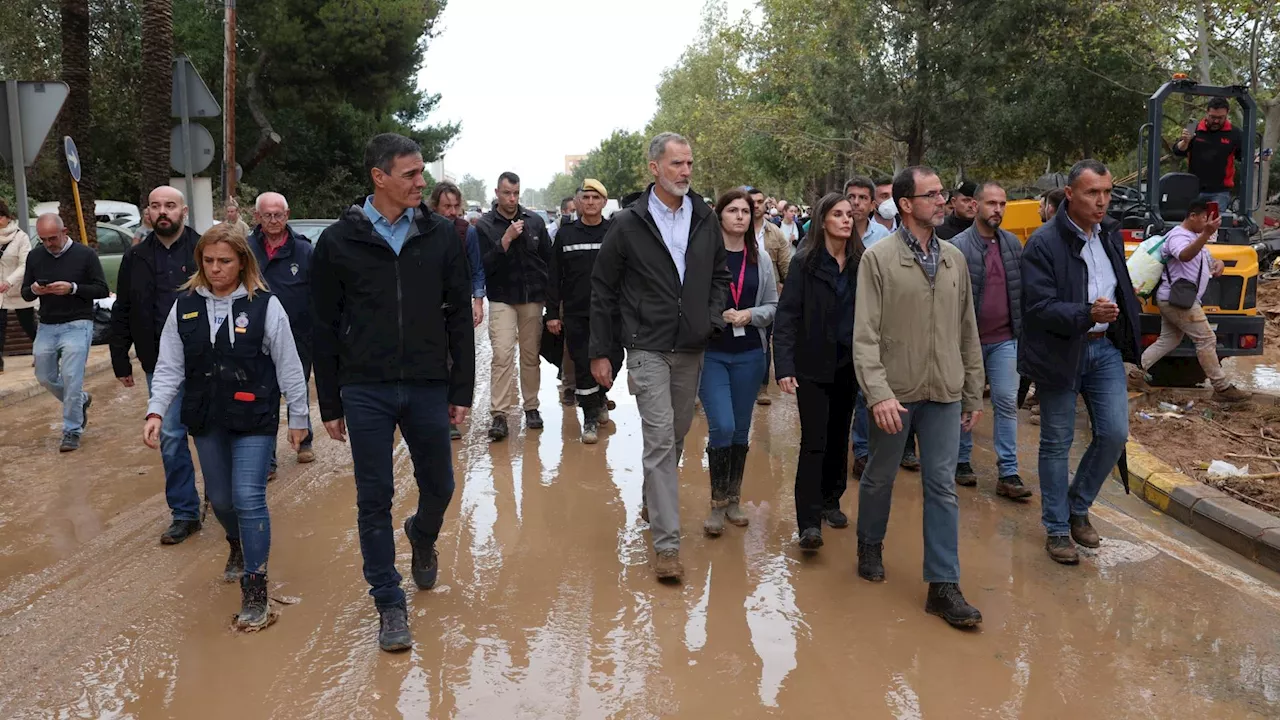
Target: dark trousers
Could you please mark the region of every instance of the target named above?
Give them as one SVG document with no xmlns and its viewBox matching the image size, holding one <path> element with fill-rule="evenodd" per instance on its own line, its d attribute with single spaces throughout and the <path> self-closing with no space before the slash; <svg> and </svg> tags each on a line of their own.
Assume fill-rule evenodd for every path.
<svg viewBox="0 0 1280 720">
<path fill-rule="evenodd" d="M 451 443 L 449 429 L 447 387 L 445 383 L 416 384 L 388 382 L 346 385 L 341 390 L 343 408 L 353 457 L 358 509 L 358 524 L 364 575 L 371 588 L 370 593 L 379 607 L 405 604 L 405 596 L 400 586 L 402 578 L 395 567 L 396 549 L 396 529 L 392 521 L 392 505 L 395 492 L 394 456 L 395 431 L 398 427 L 410 453 L 419 494 L 411 541 L 422 547 L 431 547 L 435 543 L 454 490 Z"/>
<path fill-rule="evenodd" d="M 566 316 L 563 320 L 563 330 L 566 346 L 573 365 L 575 380 L 575 392 L 578 403 L 586 413 L 595 411 L 604 406 L 606 401 L 606 392 L 597 382 L 591 372 L 589 352 L 590 332 L 589 316 Z M 610 358 L 614 379 L 620 373 L 624 356 L 620 343 L 610 349 Z"/>
<path fill-rule="evenodd" d="M 312 355 L 309 344 L 301 342 L 295 337 L 295 342 L 304 373 L 304 381 L 308 383 L 308 395 L 312 366 Z M 273 445 L 269 466 L 269 472 L 275 472 L 278 466 L 277 457 L 277 447 Z M 308 434 L 299 448 L 310 448 L 314 442 L 314 437 L 309 420 Z M 285 410 L 285 424 L 287 428 L 287 410 Z"/>
<path fill-rule="evenodd" d="M 14 310 L 22 328 L 30 340 L 34 341 L 37 331 L 36 314 L 36 308 L 24 308 Z M 0 308 L 0 354 L 2 354 L 5 346 L 6 330 L 9 310 Z M 0 365 L 4 364 L 0 358 Z"/>
<path fill-rule="evenodd" d="M 837 368 L 833 381 L 827 384 L 801 380 L 796 391 L 801 425 L 801 445 L 795 483 L 795 503 L 799 530 L 820 526 L 822 510 L 839 509 L 839 502 L 846 488 L 848 455 L 846 440 L 853 417 L 856 384 L 854 368 L 851 364 Z"/>
</svg>

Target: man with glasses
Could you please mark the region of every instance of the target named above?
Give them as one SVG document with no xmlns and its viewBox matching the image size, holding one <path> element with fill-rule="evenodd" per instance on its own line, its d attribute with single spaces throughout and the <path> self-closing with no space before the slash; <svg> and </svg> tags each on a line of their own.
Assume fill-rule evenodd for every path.
<svg viewBox="0 0 1280 720">
<path fill-rule="evenodd" d="M 262 275 L 271 291 L 280 301 L 288 317 L 306 381 L 309 383 L 312 367 L 312 316 L 310 304 L 311 286 L 312 246 L 309 240 L 289 226 L 288 221 L 290 214 L 287 199 L 282 195 L 273 191 L 260 194 L 255 202 L 256 217 L 259 223 L 249 236 L 249 244 L 256 257 Z M 313 463 L 315 457 L 312 448 L 313 436 L 309 425 L 306 439 L 300 444 L 296 458 L 299 464 Z M 268 480 L 273 479 L 276 472 L 276 455 L 273 451 Z"/>
<path fill-rule="evenodd" d="M 28 254 L 21 291 L 24 300 L 32 302 L 39 298 L 39 323 L 33 349 L 36 379 L 63 405 L 63 428 L 60 453 L 78 450 L 92 396 L 83 391 L 84 374 L 93 334 L 93 300 L 107 297 L 109 291 L 101 264 L 95 252 L 86 246 L 73 241 L 68 237 L 62 219 L 55 213 L 46 213 L 37 218 L 36 229 L 40 244 Z"/>
<path fill-rule="evenodd" d="M 1206 117 L 1195 125 L 1195 129 L 1187 128 L 1172 149 L 1174 156 L 1188 158 L 1188 170 L 1200 179 L 1200 192 L 1199 199 L 1218 203 L 1221 212 L 1228 209 L 1235 180 L 1235 164 L 1243 158 L 1243 137 L 1240 129 L 1232 126 L 1229 117 L 1229 101 L 1225 98 L 1216 97 L 1208 100 Z"/>
</svg>

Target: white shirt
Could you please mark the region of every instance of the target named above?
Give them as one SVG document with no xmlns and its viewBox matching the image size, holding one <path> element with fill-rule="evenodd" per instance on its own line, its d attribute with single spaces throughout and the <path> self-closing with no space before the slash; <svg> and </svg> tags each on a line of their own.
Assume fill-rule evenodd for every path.
<svg viewBox="0 0 1280 720">
<path fill-rule="evenodd" d="M 691 225 L 692 203 L 687 195 L 683 196 L 681 206 L 673 212 L 659 198 L 656 190 L 650 192 L 649 210 L 676 267 L 681 284 L 684 283 L 686 263 L 685 257 L 688 246 Z"/>
<path fill-rule="evenodd" d="M 784 237 L 787 241 L 793 245 L 797 244 L 799 237 L 799 230 L 796 224 L 783 222 L 780 227 Z"/>
<path fill-rule="evenodd" d="M 1117 280 L 1114 270 L 1107 256 L 1100 237 L 1101 226 L 1095 223 L 1088 234 L 1083 230 L 1068 216 L 1067 221 L 1080 238 L 1086 241 L 1080 255 L 1087 265 L 1088 301 L 1091 304 L 1099 298 L 1105 298 L 1113 302 L 1117 301 L 1115 293 Z M 1104 332 L 1110 323 L 1095 323 L 1089 332 Z"/>
</svg>

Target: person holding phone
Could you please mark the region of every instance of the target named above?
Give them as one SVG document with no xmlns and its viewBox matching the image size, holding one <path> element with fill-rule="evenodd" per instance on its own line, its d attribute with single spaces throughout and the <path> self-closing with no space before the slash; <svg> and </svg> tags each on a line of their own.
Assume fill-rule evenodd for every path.
<svg viewBox="0 0 1280 720">
<path fill-rule="evenodd" d="M 1233 127 L 1229 119 L 1229 103 L 1226 98 L 1216 97 L 1209 100 L 1205 118 L 1188 126 L 1172 149 L 1173 155 L 1188 158 L 1188 170 L 1200 179 L 1200 194 L 1199 199 L 1218 202 L 1221 209 L 1228 209 L 1235 183 L 1236 163 L 1243 158 L 1243 134 L 1239 128 Z"/>
<path fill-rule="evenodd" d="M 233 223 L 219 223 L 205 233 L 195 246 L 196 273 L 181 287 L 164 323 L 142 437 L 148 447 L 159 450 L 164 417 L 181 391 L 180 416 L 195 443 L 205 481 L 206 494 L 231 546 L 223 579 L 241 584 L 241 609 L 234 622 L 239 629 L 260 629 L 270 622 L 267 591 L 267 563 L 272 532 L 266 499 L 268 467 L 275 449 L 282 390 L 288 405 L 290 446 L 297 451 L 310 432 L 307 385 L 287 313 L 281 301 L 267 290 L 256 259 L 243 232 Z"/>
<path fill-rule="evenodd" d="M 1206 246 L 1221 224 L 1221 217 L 1216 203 L 1199 199 L 1190 203 L 1185 220 L 1166 234 L 1161 251 L 1166 259 L 1165 274 L 1156 291 L 1156 300 L 1162 319 L 1160 337 L 1143 352 L 1138 372 L 1144 372 L 1181 344 L 1184 336 L 1189 336 L 1195 345 L 1199 362 L 1214 389 L 1213 399 L 1220 402 L 1235 403 L 1249 400 L 1252 396 L 1230 382 L 1218 359 L 1216 335 L 1205 314 L 1200 301 L 1211 277 L 1219 277 L 1226 267 L 1223 262 L 1211 256 Z"/>
</svg>

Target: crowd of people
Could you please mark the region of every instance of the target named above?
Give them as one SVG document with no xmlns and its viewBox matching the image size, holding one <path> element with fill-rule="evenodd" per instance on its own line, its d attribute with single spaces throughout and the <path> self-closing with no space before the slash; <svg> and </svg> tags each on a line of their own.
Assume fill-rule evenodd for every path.
<svg viewBox="0 0 1280 720">
<path fill-rule="evenodd" d="M 916 165 L 887 178 L 855 177 L 808 209 L 770 199 L 750 185 L 728 190 L 711 204 L 690 190 L 694 152 L 683 136 L 662 132 L 647 147 L 652 184 L 607 220 L 602 215 L 610 190 L 587 178 L 552 226 L 520 203 L 520 178 L 510 171 L 499 176 L 492 210 L 468 219 L 459 187 L 442 181 L 427 195 L 422 152 L 411 139 L 388 133 L 371 138 L 364 154 L 373 193 L 344 210 L 314 245 L 290 227 L 288 200 L 273 191 L 258 196 L 252 228 L 232 217 L 201 235 L 188 225 L 185 198 L 171 186 L 152 190 L 146 212 L 149 230 L 120 263 L 110 348 L 115 375 L 126 389 L 134 386 L 131 352 L 142 367 L 149 391 L 143 441 L 161 452 L 172 519 L 160 542 L 177 545 L 202 528 L 203 516 L 187 436 L 194 438 L 209 501 L 230 545 L 224 579 L 242 584 L 239 628 L 258 629 L 272 621 L 266 590 L 271 531 L 265 488 L 274 473 L 281 398 L 285 399 L 289 442 L 301 464 L 314 461 L 307 387 L 313 370 L 323 431 L 351 447 L 364 574 L 380 616 L 379 645 L 390 652 L 413 644 L 395 552 L 393 450 L 397 428 L 409 448 L 419 493 L 416 511 L 402 523 L 412 549 L 411 574 L 418 588 L 433 588 L 440 569 L 435 544 L 454 489 L 452 445 L 474 404 L 476 331 L 487 315 L 492 357 L 487 436 L 494 442 L 543 427 L 539 404 L 542 356 L 562 366 L 565 405 L 582 409 L 580 441 L 595 444 L 614 404 L 608 396 L 624 365 L 643 433 L 643 518 L 650 530 L 657 579 L 682 579 L 679 464 L 698 400 L 707 418 L 708 536 L 748 523 L 745 478 L 754 405 L 767 402 L 770 367 L 782 392 L 796 395 L 801 435 L 794 485 L 798 548 L 813 553 L 823 545 L 823 529 L 850 525 L 841 505 L 850 476 L 857 482 L 857 575 L 872 583 L 886 580 L 883 549 L 899 467 L 919 469 L 923 490 L 925 609 L 957 627 L 977 626 L 983 618 L 960 591 L 958 486 L 975 486 L 972 433 L 990 386 L 998 495 L 1021 503 L 1034 495 L 1018 474 L 1016 405 L 1032 382 L 1041 407 L 1039 481 L 1046 552 L 1059 564 L 1079 563 L 1078 546 L 1099 547 L 1089 508 L 1124 449 L 1128 423 L 1125 362 L 1148 367 L 1188 331 L 1209 354 L 1194 312 L 1161 298 L 1168 333 L 1140 357 L 1137 302 L 1117 224 L 1107 216 L 1113 180 L 1104 164 L 1086 159 L 1072 167 L 1065 188 L 1043 197 L 1042 224 L 1025 246 L 1001 227 L 1008 196 L 998 182 L 965 183 L 948 193 L 935 170 Z M 77 448 L 92 398 L 82 390 L 93 300 L 108 293 L 95 253 L 69 239 L 57 214 L 38 219 L 39 244 L 13 268 L 9 224 L 0 225 L 0 298 L 19 282 L 23 302 L 40 301 L 35 374 L 64 405 L 63 451 Z M 1194 205 L 1172 250 L 1199 280 L 1222 270 L 1201 255 L 1214 221 Z M 1074 474 L 1068 468 L 1078 396 L 1088 407 L 1093 436 Z M 1208 377 L 1225 393 L 1219 369 Z"/>
</svg>

